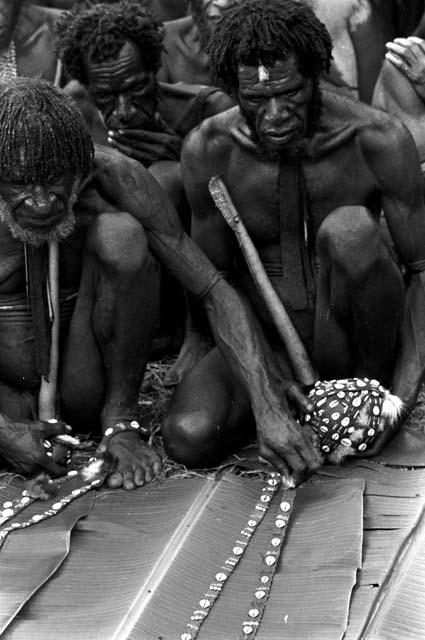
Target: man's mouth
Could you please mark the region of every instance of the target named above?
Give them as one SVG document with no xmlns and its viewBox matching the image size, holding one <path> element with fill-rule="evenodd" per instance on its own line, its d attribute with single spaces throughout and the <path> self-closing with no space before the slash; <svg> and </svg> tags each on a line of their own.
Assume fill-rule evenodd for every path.
<svg viewBox="0 0 425 640">
<path fill-rule="evenodd" d="M 59 224 L 63 218 L 63 212 L 57 212 L 47 216 L 34 218 L 28 217 L 21 218 L 21 220 L 19 216 L 16 217 L 16 221 L 22 228 L 37 229 L 53 228 Z"/>
<path fill-rule="evenodd" d="M 261 136 L 265 142 L 276 144 L 283 144 L 291 139 L 299 133 L 299 127 L 296 125 L 283 129 L 277 130 L 273 129 L 267 130 L 263 130 Z"/>
</svg>

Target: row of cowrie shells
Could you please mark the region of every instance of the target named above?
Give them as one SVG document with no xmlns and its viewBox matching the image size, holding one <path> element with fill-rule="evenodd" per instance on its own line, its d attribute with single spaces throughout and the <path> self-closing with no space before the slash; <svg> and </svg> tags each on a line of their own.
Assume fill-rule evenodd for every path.
<svg viewBox="0 0 425 640">
<path fill-rule="evenodd" d="M 26 490 L 23 490 L 20 497 L 13 501 L 10 500 L 3 503 L 0 513 L 0 527 L 19 513 L 25 508 L 37 500 L 37 498 L 30 496 Z M 56 480 L 56 483 L 60 484 L 65 480 L 79 475 L 77 470 L 70 470 L 64 477 Z"/>
<path fill-rule="evenodd" d="M 252 640 L 256 636 L 265 608 L 271 588 L 274 575 L 283 546 L 283 542 L 286 534 L 286 526 L 289 519 L 295 493 L 293 490 L 288 490 L 285 494 L 286 499 L 280 502 L 279 509 L 274 521 L 274 530 L 267 550 L 263 558 L 260 574 L 259 582 L 254 592 L 248 612 L 248 620 L 243 621 L 240 640 Z"/>
<path fill-rule="evenodd" d="M 341 388 L 346 388 L 343 381 L 317 382 L 316 385 L 321 387 L 317 390 L 313 389 L 310 396 L 327 394 L 329 397 L 335 393 L 339 398 L 341 393 L 345 397 L 353 395 L 352 386 L 355 394 L 360 389 L 360 396 L 348 401 L 344 413 L 348 412 L 351 406 L 358 408 L 365 402 L 372 401 L 371 427 L 366 432 L 366 440 L 357 445 L 357 451 L 365 451 L 373 439 L 378 429 L 381 412 L 382 396 L 385 390 L 377 380 L 365 380 L 358 379 L 350 380 L 350 390 L 343 391 L 335 391 Z M 355 446 L 348 434 L 355 432 L 355 428 L 352 424 L 361 409 L 359 409 L 351 419 L 347 416 L 341 420 L 341 426 L 346 428 L 342 434 L 332 430 L 329 419 L 322 419 L 323 410 L 315 411 L 311 414 L 307 414 L 304 419 L 322 439 L 321 447 L 322 453 L 329 453 L 340 444 L 347 447 Z M 331 420 L 337 421 L 340 417 L 340 413 L 331 414 Z M 327 401 L 325 397 L 315 404 L 316 408 Z M 337 401 L 330 401 L 328 406 L 331 408 L 339 404 Z M 370 386 L 374 387 L 371 391 Z M 374 389 L 378 388 L 379 392 Z"/>
<path fill-rule="evenodd" d="M 53 503 L 51 507 L 42 513 L 33 515 L 30 519 L 24 522 L 15 522 L 0 531 L 0 549 L 8 535 L 11 531 L 29 527 L 59 513 L 66 506 L 75 499 L 86 493 L 103 482 L 103 478 L 97 478 L 97 479 L 86 485 L 74 490 L 68 495 L 54 503 Z"/>
<path fill-rule="evenodd" d="M 208 589 L 198 603 L 199 605 L 193 612 L 190 619 L 192 621 L 186 625 L 186 631 L 181 634 L 180 640 L 195 640 L 201 626 L 207 617 L 220 594 L 226 581 L 233 571 L 242 557 L 249 543 L 252 536 L 268 510 L 269 505 L 281 483 L 281 479 L 278 473 L 273 472 L 269 474 L 266 486 L 262 488 L 262 493 L 240 535 L 233 545 L 232 552 L 225 561 L 220 570 L 215 576 L 215 580 L 210 584 Z"/>
</svg>

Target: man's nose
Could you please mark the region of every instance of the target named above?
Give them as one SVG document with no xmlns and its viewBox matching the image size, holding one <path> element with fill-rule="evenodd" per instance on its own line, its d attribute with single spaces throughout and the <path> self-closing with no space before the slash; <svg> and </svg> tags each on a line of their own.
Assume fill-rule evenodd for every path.
<svg viewBox="0 0 425 640">
<path fill-rule="evenodd" d="M 282 123 L 288 118 L 289 112 L 286 102 L 278 98 L 272 98 L 267 101 L 265 113 L 264 117 L 266 121 L 271 124 L 277 124 Z"/>
<path fill-rule="evenodd" d="M 116 104 L 113 112 L 113 116 L 119 121 L 123 123 L 129 122 L 133 116 L 135 111 L 134 107 L 131 102 L 129 96 L 120 94 L 118 95 Z"/>
<path fill-rule="evenodd" d="M 40 185 L 36 185 L 31 191 L 31 192 L 25 199 L 25 204 L 39 214 L 43 216 L 49 214 L 56 199 L 56 195 L 51 193 L 44 187 Z"/>
</svg>

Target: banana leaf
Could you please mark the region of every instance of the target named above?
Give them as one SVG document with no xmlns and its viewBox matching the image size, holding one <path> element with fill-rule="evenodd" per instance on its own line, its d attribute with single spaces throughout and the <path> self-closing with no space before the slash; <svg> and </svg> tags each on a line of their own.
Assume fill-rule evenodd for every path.
<svg viewBox="0 0 425 640">
<path fill-rule="evenodd" d="M 363 564 L 351 599 L 348 627 L 344 640 L 418 640 L 425 637 L 423 600 L 425 596 L 424 520 L 425 496 L 425 470 L 392 468 L 377 463 L 360 460 L 341 467 L 322 468 L 321 473 L 345 479 L 362 478 L 366 482 L 365 494 Z"/>
<path fill-rule="evenodd" d="M 183 632 L 193 610 L 231 549 L 261 491 L 262 480 L 228 475 L 218 483 L 210 478 L 173 479 L 131 492 L 100 492 L 89 518 L 78 523 L 72 538 L 72 550 L 63 566 L 23 609 L 19 618 L 12 623 L 4 636 L 8 640 L 76 640 L 120 640 L 124 638 L 143 640 L 177 640 Z M 360 564 L 362 541 L 362 501 L 363 485 L 362 481 L 325 478 L 323 482 L 306 486 L 298 490 L 280 565 L 258 639 L 295 638 L 341 639 L 346 627 L 351 593 Z M 229 640 L 238 637 L 259 573 L 261 557 L 268 543 L 278 501 L 276 497 L 236 570 L 231 577 L 199 634 L 199 640 Z"/>
<path fill-rule="evenodd" d="M 86 495 L 73 502 L 62 512 L 52 518 L 27 529 L 14 531 L 9 535 L 0 551 L 0 636 L 24 605 L 58 569 L 69 553 L 71 532 L 78 520 L 86 516 L 90 511 L 93 499 L 92 495 Z M 19 497 L 24 486 L 24 482 L 20 477 L 3 475 L 0 484 L 0 504 Z M 36 501 L 17 516 L 13 521 L 22 522 L 43 511 L 49 506 L 51 501 L 44 502 Z"/>
</svg>

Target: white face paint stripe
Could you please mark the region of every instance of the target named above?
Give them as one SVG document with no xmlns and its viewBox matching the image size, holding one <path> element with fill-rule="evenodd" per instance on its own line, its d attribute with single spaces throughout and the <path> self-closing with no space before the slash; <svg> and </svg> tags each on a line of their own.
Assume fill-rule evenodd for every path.
<svg viewBox="0 0 425 640">
<path fill-rule="evenodd" d="M 266 67 L 260 61 L 258 65 L 258 71 L 257 69 L 258 75 L 258 79 L 260 83 L 267 82 L 270 78 L 270 74 Z"/>
</svg>

